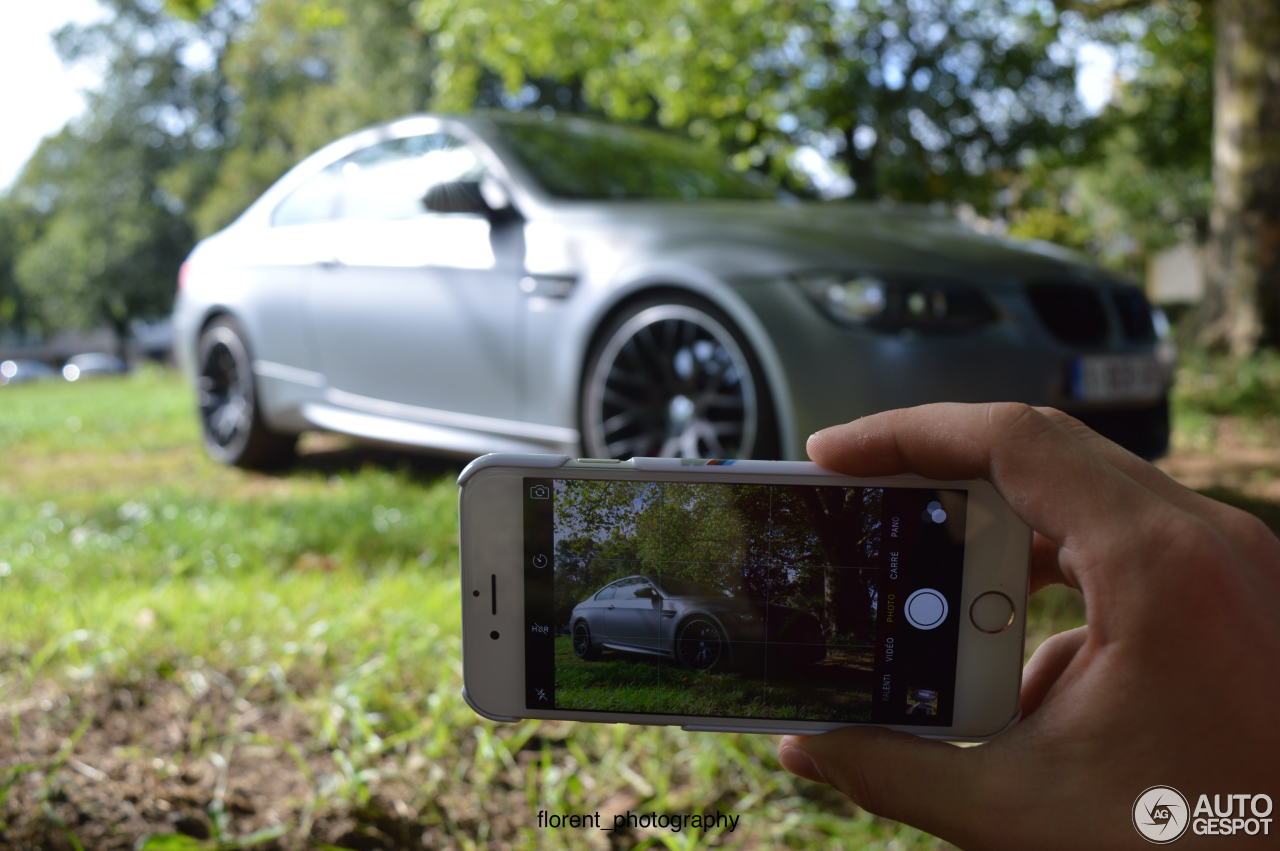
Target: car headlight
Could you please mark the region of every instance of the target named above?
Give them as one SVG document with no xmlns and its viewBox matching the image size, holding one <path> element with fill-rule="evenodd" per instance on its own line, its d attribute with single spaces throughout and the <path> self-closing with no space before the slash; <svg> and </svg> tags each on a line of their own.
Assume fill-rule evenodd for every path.
<svg viewBox="0 0 1280 851">
<path fill-rule="evenodd" d="M 798 278 L 799 282 L 816 305 L 830 318 L 842 324 L 891 331 L 906 329 L 939 332 L 968 330 L 995 320 L 998 313 L 989 298 L 977 287 L 957 283 L 927 280 L 891 279 L 884 276 L 867 274 L 843 276 L 831 274 L 821 274 Z"/>
</svg>

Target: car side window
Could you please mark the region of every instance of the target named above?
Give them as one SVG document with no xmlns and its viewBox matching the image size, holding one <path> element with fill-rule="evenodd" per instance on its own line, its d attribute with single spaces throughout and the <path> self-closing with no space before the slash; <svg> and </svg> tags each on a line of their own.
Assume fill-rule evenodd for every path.
<svg viewBox="0 0 1280 851">
<path fill-rule="evenodd" d="M 342 182 L 340 217 L 344 219 L 386 221 L 410 219 L 425 214 L 424 198 L 433 187 L 442 183 L 463 180 L 479 181 L 483 170 L 473 150 L 460 140 L 447 134 L 438 133 L 389 140 L 358 151 L 344 160 L 341 167 Z"/>
<path fill-rule="evenodd" d="M 328 221 L 337 219 L 387 221 L 410 219 L 426 213 L 423 200 L 430 189 L 440 183 L 462 180 L 479 181 L 484 171 L 474 151 L 458 138 L 444 133 L 433 133 L 385 140 L 360 149 L 332 164 L 297 188 L 278 205 L 272 216 L 272 225 L 280 226 Z"/>
<path fill-rule="evenodd" d="M 638 589 L 648 586 L 647 581 L 642 578 L 636 577 L 621 581 L 615 584 L 617 599 L 630 599 L 635 597 L 635 593 Z"/>
<path fill-rule="evenodd" d="M 618 587 L 616 583 L 611 585 L 607 586 L 595 595 L 595 600 L 604 600 L 613 599 L 616 593 Z"/>
<path fill-rule="evenodd" d="M 271 221 L 272 226 L 284 226 L 308 224 L 333 220 L 337 218 L 339 201 L 341 193 L 341 163 L 334 163 L 309 179 L 290 193 L 273 211 Z"/>
</svg>

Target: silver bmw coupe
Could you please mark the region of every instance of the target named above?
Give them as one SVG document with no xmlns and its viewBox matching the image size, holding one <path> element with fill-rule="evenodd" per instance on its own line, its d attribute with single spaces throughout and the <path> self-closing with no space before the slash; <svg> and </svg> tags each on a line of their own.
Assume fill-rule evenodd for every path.
<svg viewBox="0 0 1280 851">
<path fill-rule="evenodd" d="M 466 456 L 491 451 L 544 451 L 601 457 L 654 456 L 801 458 L 811 431 L 875 411 L 932 401 L 1017 400 L 1060 407 L 1147 458 L 1166 450 L 1173 355 L 1165 324 L 1140 291 L 1056 246 L 984 236 L 946 217 L 908 207 L 791 200 L 762 178 L 733 172 L 710 151 L 664 134 L 563 116 L 497 113 L 463 117 L 415 116 L 368 128 L 334 142 L 294 167 L 229 226 L 199 243 L 182 267 L 174 319 L 179 360 L 196 387 L 205 445 L 215 459 L 251 468 L 287 460 L 300 433 L 311 428 Z"/>
<path fill-rule="evenodd" d="M 698 670 L 745 669 L 770 659 L 779 663 L 806 664 L 822 660 L 827 652 L 818 619 L 809 612 L 726 593 L 724 589 L 670 577 L 659 579 L 637 575 L 615 581 L 575 605 L 569 618 L 574 654 L 585 661 L 598 659 L 603 649 L 670 659 L 682 666 Z"/>
</svg>

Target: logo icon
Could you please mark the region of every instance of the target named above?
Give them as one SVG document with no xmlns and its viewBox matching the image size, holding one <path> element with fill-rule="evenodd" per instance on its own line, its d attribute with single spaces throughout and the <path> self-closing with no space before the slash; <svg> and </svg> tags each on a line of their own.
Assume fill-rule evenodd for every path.
<svg viewBox="0 0 1280 851">
<path fill-rule="evenodd" d="M 551 495 L 550 488 L 546 485 L 538 484 L 530 487 L 529 492 L 530 498 L 533 499 L 542 500 L 549 499 Z"/>
<path fill-rule="evenodd" d="M 1181 837 L 1186 830 L 1190 820 L 1190 813 L 1186 798 L 1174 788 L 1166 786 L 1152 786 L 1143 791 L 1134 802 L 1132 817 L 1135 828 L 1144 839 L 1156 844 L 1167 844 Z"/>
</svg>

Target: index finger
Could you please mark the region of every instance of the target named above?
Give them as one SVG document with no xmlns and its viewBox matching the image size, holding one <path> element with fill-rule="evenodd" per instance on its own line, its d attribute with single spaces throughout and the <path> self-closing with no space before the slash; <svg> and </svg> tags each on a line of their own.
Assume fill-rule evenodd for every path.
<svg viewBox="0 0 1280 851">
<path fill-rule="evenodd" d="M 809 456 L 822 466 L 852 475 L 871 476 L 910 472 L 937 479 L 981 478 L 990 481 L 1019 517 L 1059 546 L 1062 567 L 1089 597 L 1103 588 L 1126 583 L 1126 577 L 1136 576 L 1140 560 L 1129 556 L 1154 534 L 1169 518 L 1169 504 L 1114 467 L 1049 418 L 1029 406 L 1016 403 L 967 404 L 937 403 L 875 414 L 813 434 L 808 443 Z M 1126 570 L 1098 570 L 1099 565 L 1123 563 Z"/>
</svg>

